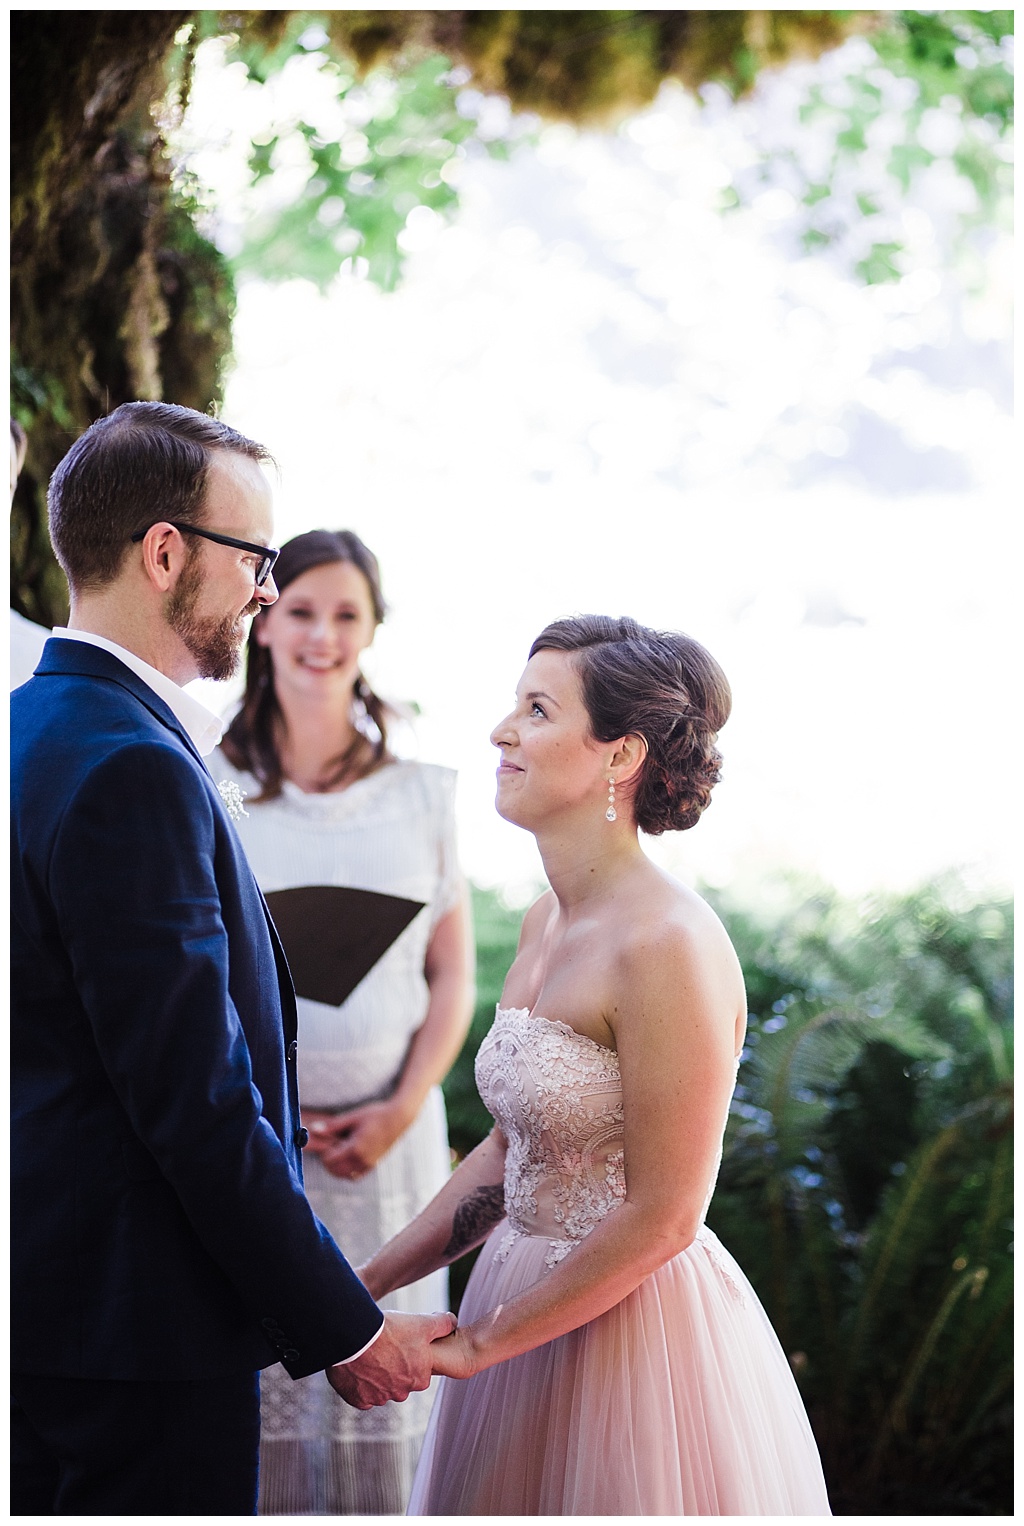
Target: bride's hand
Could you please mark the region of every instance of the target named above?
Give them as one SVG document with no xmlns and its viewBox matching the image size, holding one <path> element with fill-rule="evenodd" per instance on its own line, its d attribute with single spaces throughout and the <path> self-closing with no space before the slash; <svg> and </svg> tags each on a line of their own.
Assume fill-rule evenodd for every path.
<svg viewBox="0 0 1024 1526">
<path fill-rule="evenodd" d="M 463 1380 L 474 1375 L 479 1369 L 477 1354 L 467 1328 L 460 1327 L 448 1336 L 432 1341 L 430 1349 L 433 1373 Z"/>
<path fill-rule="evenodd" d="M 392 1290 L 381 1282 L 375 1273 L 374 1262 L 375 1258 L 372 1258 L 364 1264 L 353 1268 L 357 1277 L 361 1280 L 374 1300 L 378 1301 Z"/>
</svg>

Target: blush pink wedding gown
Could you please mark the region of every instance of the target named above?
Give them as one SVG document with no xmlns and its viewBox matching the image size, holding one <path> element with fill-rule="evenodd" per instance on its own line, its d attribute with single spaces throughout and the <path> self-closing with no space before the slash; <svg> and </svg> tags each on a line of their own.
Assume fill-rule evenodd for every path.
<svg viewBox="0 0 1024 1526">
<path fill-rule="evenodd" d="M 602 1316 L 556 1339 L 464 1381 L 442 1379 L 415 1480 L 409 1515 L 830 1515 L 817 1449 L 789 1364 L 749 1282 L 713 1233 L 702 1225 L 693 1243 Z M 526 1009 L 501 1009 L 477 1057 L 478 1090 L 508 1140 L 505 1177 L 506 1218 L 482 1248 L 462 1302 L 460 1318 L 465 1324 L 541 1279 L 625 1198 L 621 1078 L 615 1053 L 561 1023 L 532 1016 Z"/>
</svg>

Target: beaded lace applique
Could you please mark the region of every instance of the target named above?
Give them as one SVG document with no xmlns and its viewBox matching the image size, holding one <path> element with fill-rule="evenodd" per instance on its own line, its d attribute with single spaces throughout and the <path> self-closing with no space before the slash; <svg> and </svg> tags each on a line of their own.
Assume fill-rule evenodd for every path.
<svg viewBox="0 0 1024 1526">
<path fill-rule="evenodd" d="M 498 1007 L 494 1025 L 477 1053 L 476 1076 L 479 1093 L 507 1139 L 504 1187 L 507 1227 L 494 1252 L 494 1261 L 504 1261 L 517 1240 L 528 1234 L 549 1239 L 545 1265 L 550 1270 L 626 1198 L 621 1074 L 616 1053 L 560 1021 L 535 1017 L 530 1010 Z M 719 1270 L 734 1297 L 746 1302 L 723 1246 L 702 1222 L 695 1238 Z M 714 1189 L 717 1165 L 704 1204 L 705 1213 Z"/>
<path fill-rule="evenodd" d="M 528 1009 L 499 1008 L 495 1024 L 477 1055 L 476 1073 L 479 1092 L 506 1136 L 505 1202 L 508 1225 L 495 1253 L 495 1260 L 504 1260 L 515 1241 L 523 1235 L 538 1234 L 550 1240 L 545 1265 L 552 1268 L 625 1198 L 621 1077 L 616 1054 L 563 1023 L 532 1016 Z"/>
</svg>

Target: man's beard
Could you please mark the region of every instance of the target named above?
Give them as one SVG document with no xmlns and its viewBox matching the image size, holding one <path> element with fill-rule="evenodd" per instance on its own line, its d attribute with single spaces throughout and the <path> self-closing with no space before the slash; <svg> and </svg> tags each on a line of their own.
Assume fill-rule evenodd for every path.
<svg viewBox="0 0 1024 1526">
<path fill-rule="evenodd" d="M 168 606 L 168 622 L 195 660 L 199 677 L 221 681 L 231 678 L 237 669 L 245 634 L 241 621 L 259 610 L 261 604 L 255 599 L 236 616 L 219 619 L 211 616 L 201 617 L 196 614 L 196 608 L 203 581 L 199 570 L 198 557 L 193 555 L 184 569 Z"/>
</svg>

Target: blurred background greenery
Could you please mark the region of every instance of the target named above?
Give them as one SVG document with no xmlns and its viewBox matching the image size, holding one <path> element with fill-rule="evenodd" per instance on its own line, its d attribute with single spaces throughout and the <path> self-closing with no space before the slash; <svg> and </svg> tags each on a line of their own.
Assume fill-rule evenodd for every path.
<svg viewBox="0 0 1024 1526">
<path fill-rule="evenodd" d="M 858 34 L 871 48 L 839 92 L 809 94 L 800 112 L 818 128 L 813 163 L 787 142 L 768 143 L 721 193 L 722 216 L 778 185 L 794 200 L 796 244 L 835 251 L 861 283 L 898 280 L 903 256 L 894 210 L 916 177 L 942 154 L 970 190 L 961 219 L 966 238 L 1005 214 L 1012 107 L 1012 11 L 180 11 L 12 12 L 12 410 L 29 431 L 29 452 L 12 515 L 11 605 L 46 625 L 64 619 L 67 593 L 46 537 L 45 484 L 72 439 L 94 419 L 128 398 L 164 398 L 204 410 L 220 406 L 239 280 L 305 277 L 324 290 L 346 266 L 388 291 L 399 283 L 416 219 L 451 218 L 458 208 L 458 161 L 471 149 L 505 157 L 544 120 L 604 126 L 650 103 L 664 81 L 738 100 L 765 69 L 817 55 Z M 781 880 L 752 906 L 708 891 L 737 946 L 749 986 L 750 1026 L 710 1221 L 750 1277 L 790 1357 L 821 1447 L 834 1511 L 840 1514 L 992 1514 L 1011 1513 L 1010 1316 L 1011 1278 L 1010 905 L 968 895 L 953 876 L 908 895 L 846 900 L 820 885 Z M 285 71 L 310 71 L 330 81 L 330 112 L 286 117 L 252 137 L 246 222 L 229 248 L 212 236 L 204 189 L 169 149 L 185 113 L 198 48 L 212 40 L 268 92 Z M 446 1085 L 452 1143 L 463 1154 L 490 1128 L 471 1071 L 515 948 L 520 914 L 494 892 L 475 892 L 479 999 L 469 1040 Z M 457 1297 L 470 1258 L 452 1273 Z"/>
<path fill-rule="evenodd" d="M 707 889 L 737 948 L 748 986 L 749 1028 L 728 1125 L 720 1178 L 707 1220 L 749 1276 L 789 1357 L 813 1422 L 835 1514 L 979 1515 L 1012 1513 L 1012 906 L 1002 899 L 969 901 L 952 875 L 906 895 L 845 899 L 825 887 L 780 878 L 755 911 Z M 473 1085 L 473 1062 L 514 955 L 521 916 L 495 893 L 476 890 L 478 1001 L 469 1039 L 445 1086 L 453 1148 L 465 1155 L 492 1126 Z M 452 1270 L 453 1292 L 459 1298 L 473 1260 L 468 1256 Z"/>
<path fill-rule="evenodd" d="M 808 164 L 786 143 L 770 145 L 722 193 L 722 214 L 780 182 L 797 198 L 802 246 L 848 250 L 851 267 L 867 283 L 899 279 L 902 244 L 892 213 L 915 176 L 951 149 L 952 168 L 973 189 L 962 222 L 982 225 L 1006 199 L 1012 106 L 1012 11 L 22 11 L 12 11 L 12 411 L 28 432 L 29 448 L 12 515 L 11 605 L 45 626 L 64 621 L 68 596 L 46 534 L 45 484 L 72 439 L 94 419 L 129 398 L 165 398 L 204 410 L 222 400 L 238 279 L 249 273 L 274 281 L 303 275 L 324 289 L 346 264 L 386 290 L 397 284 L 416 219 L 452 216 L 459 200 L 453 171 L 469 140 L 492 155 L 507 155 L 538 120 L 607 127 L 650 103 L 665 80 L 738 99 L 751 90 L 762 71 L 825 52 L 856 33 L 871 45 L 839 98 L 812 92 L 802 109 L 822 148 Z M 253 138 L 249 167 L 253 196 L 236 247 L 226 251 L 212 234 L 203 189 L 170 149 L 188 102 L 197 50 L 212 39 L 267 90 L 286 70 L 307 69 L 329 81 L 333 105 L 313 121 L 294 113 Z M 884 116 L 881 150 L 873 130 Z"/>
</svg>

